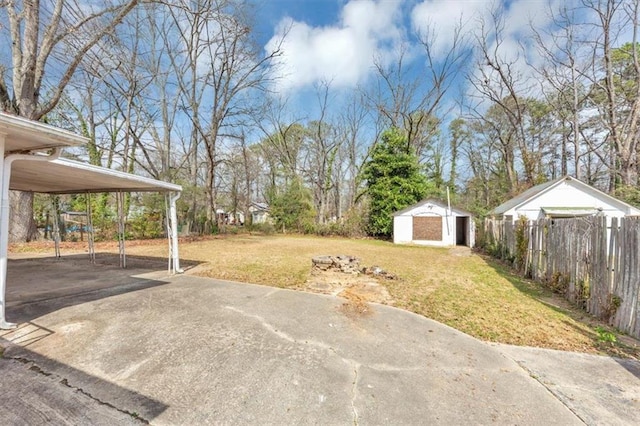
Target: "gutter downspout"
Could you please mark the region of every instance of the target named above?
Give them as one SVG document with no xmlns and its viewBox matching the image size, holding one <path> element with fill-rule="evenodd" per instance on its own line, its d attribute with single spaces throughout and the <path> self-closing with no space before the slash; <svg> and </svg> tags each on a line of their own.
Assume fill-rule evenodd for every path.
<svg viewBox="0 0 640 426">
<path fill-rule="evenodd" d="M 5 316 L 6 271 L 0 279 L 0 329 L 11 329 L 13 324 L 5 322 Z M 2 187 L 4 171 L 5 143 L 6 141 L 6 136 L 4 133 L 0 133 L 0 192 Z M 4 210 L 5 203 L 4 199 L 0 195 L 0 221 Z"/>
<path fill-rule="evenodd" d="M 9 201 L 9 191 L 12 163 L 16 160 L 43 161 L 49 161 L 57 159 L 62 151 L 62 148 L 58 147 L 49 155 L 27 154 L 16 154 L 10 155 L 3 159 L 1 168 L 2 174 L 0 213 L 0 329 L 14 329 L 18 325 L 6 321 L 6 282 L 7 268 L 8 248 L 9 214 L 10 210 Z M 1 151 L 4 158 L 4 137 L 0 134 L 0 139 Z"/>
<path fill-rule="evenodd" d="M 180 191 L 170 195 L 170 210 L 171 232 L 171 245 L 172 267 L 173 273 L 182 273 L 185 271 L 180 268 L 179 258 L 178 237 L 178 231 L 177 210 L 176 203 L 181 195 Z"/>
<path fill-rule="evenodd" d="M 450 224 L 450 223 L 452 219 L 452 213 L 450 199 L 449 187 L 447 185 L 446 189 L 447 197 L 447 203 L 446 216 L 447 234 L 448 238 L 451 234 L 450 228 L 452 228 L 454 224 Z"/>
</svg>

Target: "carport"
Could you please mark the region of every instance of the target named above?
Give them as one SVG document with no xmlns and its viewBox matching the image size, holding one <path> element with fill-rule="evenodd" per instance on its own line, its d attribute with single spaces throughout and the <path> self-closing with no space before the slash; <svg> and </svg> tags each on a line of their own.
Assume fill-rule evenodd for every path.
<svg viewBox="0 0 640 426">
<path fill-rule="evenodd" d="M 94 193 L 113 192 L 119 193 L 130 192 L 163 192 L 169 194 L 170 223 L 168 233 L 170 245 L 170 264 L 173 272 L 180 272 L 177 233 L 177 221 L 176 202 L 182 190 L 181 186 L 157 180 L 66 159 L 59 157 L 63 148 L 87 144 L 87 139 L 71 132 L 41 123 L 6 114 L 0 112 L 0 153 L 5 161 L 0 161 L 1 198 L 0 205 L 0 329 L 15 328 L 15 324 L 6 322 L 5 314 L 6 300 L 5 301 L 8 249 L 9 217 L 9 190 L 15 190 L 53 194 Z"/>
</svg>

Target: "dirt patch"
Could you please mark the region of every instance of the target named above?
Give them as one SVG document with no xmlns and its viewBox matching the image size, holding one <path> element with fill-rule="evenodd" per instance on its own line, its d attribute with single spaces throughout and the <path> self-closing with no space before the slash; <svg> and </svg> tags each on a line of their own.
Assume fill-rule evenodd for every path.
<svg viewBox="0 0 640 426">
<path fill-rule="evenodd" d="M 311 274 L 304 286 L 304 290 L 317 293 L 329 294 L 347 299 L 340 309 L 345 315 L 351 317 L 368 315 L 373 312 L 369 302 L 393 305 L 393 301 L 387 289 L 381 281 L 391 279 L 398 279 L 395 275 L 388 273 L 377 267 L 361 268 L 356 257 L 340 255 L 338 256 L 319 256 L 313 258 Z"/>
<path fill-rule="evenodd" d="M 472 249 L 468 247 L 464 246 L 456 246 L 449 249 L 449 253 L 452 255 L 456 256 L 467 257 L 471 256 L 473 253 Z"/>
<path fill-rule="evenodd" d="M 342 313 L 349 318 L 353 320 L 363 317 L 371 315 L 373 311 L 372 307 L 368 303 L 359 301 L 348 300 L 342 304 L 338 310 Z"/>
</svg>

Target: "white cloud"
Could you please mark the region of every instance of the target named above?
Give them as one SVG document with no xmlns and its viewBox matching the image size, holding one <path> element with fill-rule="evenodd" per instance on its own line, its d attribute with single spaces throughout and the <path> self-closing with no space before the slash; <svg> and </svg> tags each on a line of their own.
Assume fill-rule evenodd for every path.
<svg viewBox="0 0 640 426">
<path fill-rule="evenodd" d="M 339 22 L 335 26 L 313 27 L 305 23 L 286 18 L 279 23 L 274 36 L 264 47 L 267 52 L 273 51 L 284 37 L 282 45 L 282 55 L 273 69 L 274 77 L 280 77 L 276 88 L 283 91 L 305 87 L 319 81 L 331 81 L 334 87 L 346 87 L 355 85 L 367 76 L 372 70 L 374 58 L 389 58 L 395 54 L 395 48 L 402 38 L 403 31 L 401 26 L 400 3 L 395 1 L 373 0 L 350 0 L 343 8 Z"/>
<path fill-rule="evenodd" d="M 490 3 L 483 1 L 461 1 L 439 0 L 425 0 L 415 6 L 411 12 L 411 23 L 414 30 L 419 34 L 433 36 L 432 45 L 435 54 L 444 54 L 451 47 L 457 28 L 463 25 L 463 31 L 472 31 L 473 27 L 477 25 L 480 19 L 486 19 L 489 15 L 490 7 Z"/>
<path fill-rule="evenodd" d="M 557 13 L 558 7 L 577 8 L 578 16 L 586 13 L 579 0 L 416 0 L 412 1 L 386 0 L 348 0 L 344 5 L 337 22 L 327 26 L 315 26 L 288 18 L 281 20 L 272 39 L 264 46 L 267 51 L 274 49 L 278 41 L 285 37 L 282 47 L 283 53 L 272 75 L 281 77 L 275 88 L 281 91 L 303 89 L 321 80 L 330 81 L 333 88 L 349 87 L 364 81 L 373 71 L 373 58 L 379 58 L 386 64 L 397 58 L 403 45 L 406 61 L 420 60 L 421 51 L 409 33 L 428 33 L 433 36 L 433 53 L 436 58 L 449 52 L 457 25 L 463 24 L 462 31 L 473 44 L 474 36 L 479 36 L 484 21 L 489 51 L 496 54 L 500 60 L 510 64 L 512 71 L 518 74 L 523 93 L 529 89 L 534 96 L 539 90 L 539 77 L 532 65 L 539 68 L 546 62 L 536 44 L 531 27 L 535 27 L 551 49 L 550 37 L 558 28 L 551 15 L 551 11 Z M 504 24 L 498 48 L 491 10 L 498 10 Z M 484 62 L 470 59 L 468 65 L 472 73 Z"/>
<path fill-rule="evenodd" d="M 558 0 L 539 1 L 521 0 L 514 0 L 508 3 L 504 1 L 491 2 L 480 0 L 473 1 L 431 0 L 424 0 L 416 5 L 411 12 L 411 21 L 413 29 L 419 33 L 424 33 L 434 34 L 433 46 L 436 54 L 444 54 L 451 46 L 456 28 L 462 25 L 463 33 L 479 35 L 481 23 L 484 22 L 487 29 L 492 29 L 492 11 L 496 9 L 501 13 L 505 23 L 502 35 L 502 49 L 501 53 L 505 59 L 513 60 L 521 54 L 520 45 L 528 45 L 532 43 L 530 27 L 543 28 L 551 22 L 549 11 Z M 494 38 L 495 34 L 490 33 L 489 37 Z"/>
</svg>

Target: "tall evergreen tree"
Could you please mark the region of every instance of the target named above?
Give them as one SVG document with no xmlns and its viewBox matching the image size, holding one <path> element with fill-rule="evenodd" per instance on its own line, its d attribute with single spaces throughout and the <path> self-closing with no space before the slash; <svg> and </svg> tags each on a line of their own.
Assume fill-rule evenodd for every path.
<svg viewBox="0 0 640 426">
<path fill-rule="evenodd" d="M 306 232 L 313 229 L 315 214 L 313 207 L 312 197 L 310 191 L 305 187 L 300 179 L 296 177 L 289 183 L 284 192 L 280 194 L 274 193 L 269 197 L 270 207 L 270 214 L 274 218 L 276 226 L 283 231 Z"/>
<path fill-rule="evenodd" d="M 363 172 L 363 177 L 366 181 L 368 195 L 370 199 L 369 228 L 369 233 L 376 236 L 390 236 L 392 232 L 392 217 L 393 213 L 419 201 L 424 197 L 428 189 L 428 184 L 425 176 L 421 173 L 417 156 L 408 149 L 406 135 L 397 128 L 391 128 L 383 133 L 380 140 L 373 149 L 371 157 L 365 166 Z"/>
</svg>

